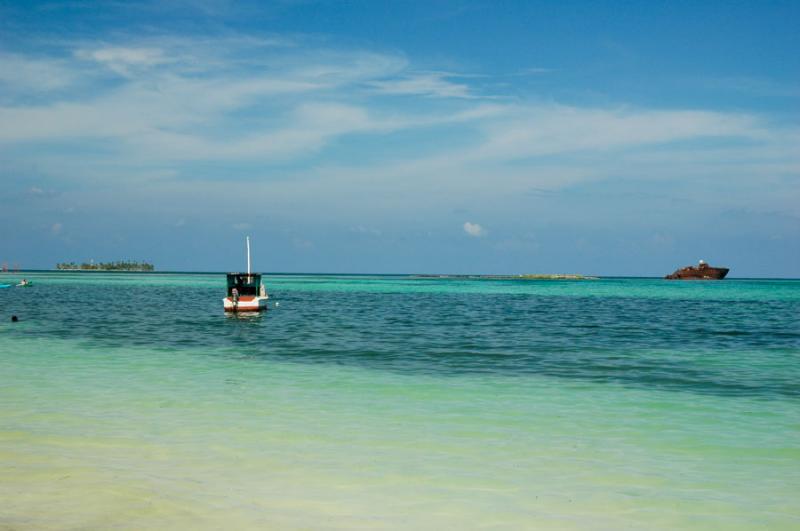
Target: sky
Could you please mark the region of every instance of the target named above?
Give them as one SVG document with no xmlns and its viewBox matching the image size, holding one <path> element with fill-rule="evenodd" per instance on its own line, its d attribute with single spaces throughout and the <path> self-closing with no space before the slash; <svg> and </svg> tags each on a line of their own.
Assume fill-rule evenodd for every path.
<svg viewBox="0 0 800 531">
<path fill-rule="evenodd" d="M 162 0 L 149 2 L 0 1 L 0 262 L 29 269 L 48 269 L 63 261 L 145 260 L 165 271 L 219 271 L 244 269 L 244 237 L 252 237 L 254 269 L 267 272 L 390 273 L 579 273 L 591 275 L 660 276 L 700 259 L 730 268 L 732 277 L 800 277 L 800 2 L 742 1 L 372 1 L 284 0 L 275 2 Z"/>
</svg>

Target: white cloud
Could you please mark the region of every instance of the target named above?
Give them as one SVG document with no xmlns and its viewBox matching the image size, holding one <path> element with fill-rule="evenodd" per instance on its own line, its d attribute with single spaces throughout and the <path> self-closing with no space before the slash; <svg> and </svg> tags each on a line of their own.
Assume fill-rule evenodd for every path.
<svg viewBox="0 0 800 531">
<path fill-rule="evenodd" d="M 103 44 L 80 42 L 79 51 L 58 61 L 23 55 L 12 56 L 22 71 L 36 72 L 25 83 L 54 76 L 49 86 L 62 87 L 81 82 L 81 91 L 47 93 L 15 100 L 16 92 L 0 84 L 0 146 L 21 171 L 33 152 L 44 181 L 90 181 L 105 190 L 146 181 L 149 187 L 138 195 L 143 205 L 154 192 L 151 184 L 170 186 L 182 178 L 196 178 L 192 185 L 198 196 L 214 195 L 223 181 L 246 179 L 260 186 L 258 199 L 268 198 L 291 218 L 295 203 L 341 216 L 342 204 L 353 214 L 344 226 L 366 226 L 387 210 L 441 212 L 443 204 L 472 204 L 478 197 L 488 206 L 522 204 L 532 188 L 559 190 L 585 182 L 612 179 L 724 179 L 730 186 L 768 179 L 775 185 L 762 187 L 744 199 L 782 207 L 797 198 L 797 187 L 788 182 L 800 166 L 796 148 L 798 131 L 790 125 L 776 126 L 758 114 L 642 108 L 580 106 L 478 99 L 470 77 L 414 70 L 402 54 L 308 48 L 302 42 L 278 43 L 246 38 L 207 39 L 165 38 Z M 109 68 L 130 74 L 109 84 Z M 714 139 L 713 147 L 698 148 L 702 139 Z M 422 96 L 418 98 L 384 98 L 386 94 Z M 74 202 L 83 192 L 75 191 L 69 197 Z M 14 77 L 0 67 L 0 76 Z"/>
<path fill-rule="evenodd" d="M 482 237 L 486 235 L 487 231 L 480 225 L 476 223 L 465 222 L 463 226 L 465 233 L 471 237 Z"/>
<path fill-rule="evenodd" d="M 104 65 L 121 76 L 130 76 L 135 69 L 144 69 L 175 61 L 165 56 L 164 51 L 158 48 L 112 47 L 104 47 L 96 49 L 82 49 L 75 52 L 75 56 L 81 59 L 94 61 Z"/>
<path fill-rule="evenodd" d="M 369 84 L 378 92 L 393 95 L 420 95 L 429 97 L 450 98 L 473 98 L 468 85 L 448 81 L 448 75 L 444 73 L 430 72 L 428 73 L 419 73 L 396 79 L 373 81 Z"/>
<path fill-rule="evenodd" d="M 127 77 L 135 68 L 137 74 L 118 85 L 96 89 L 75 100 L 57 99 L 42 103 L 0 106 L 0 142 L 28 142 L 46 139 L 70 141 L 96 139 L 121 143 L 120 149 L 135 159 L 218 159 L 241 157 L 280 159 L 314 151 L 336 137 L 356 131 L 384 130 L 403 125 L 402 119 L 379 123 L 371 119 L 363 107 L 325 100 L 342 88 L 376 76 L 383 77 L 404 67 L 405 60 L 396 56 L 357 52 L 305 52 L 301 61 L 290 61 L 288 57 L 277 56 L 273 64 L 262 68 L 236 56 L 223 61 L 226 52 L 215 50 L 205 53 L 211 45 L 202 41 L 193 46 L 180 41 L 171 44 L 178 51 L 170 58 L 158 47 L 125 47 L 81 48 L 75 57 L 103 64 Z M 230 46 L 226 53 L 235 56 L 262 44 L 241 40 L 229 40 L 217 44 Z M 230 115 L 254 107 L 259 109 L 255 115 L 248 114 L 247 127 L 239 125 L 241 118 Z M 86 65 L 72 64 L 73 70 L 77 76 Z M 167 68 L 151 70 L 147 68 L 170 63 Z M 264 116 L 255 122 L 252 116 Z"/>
<path fill-rule="evenodd" d="M 54 91 L 68 86 L 76 80 L 79 74 L 66 63 L 55 59 L 45 59 L 16 54 L 0 53 L 0 96 L 3 92 L 3 87 L 27 96 L 32 93 L 38 93 Z"/>
<path fill-rule="evenodd" d="M 507 117 L 489 123 L 486 127 L 487 141 L 472 156 L 482 158 L 514 159 L 575 151 L 617 149 L 643 145 L 706 137 L 723 137 L 758 138 L 763 132 L 755 118 L 746 115 L 700 111 L 629 109 L 615 110 L 556 105 L 510 108 Z"/>
<path fill-rule="evenodd" d="M 455 127 L 453 139 L 470 132 L 474 140 L 469 146 L 451 146 L 447 135 L 442 135 L 434 150 L 419 150 L 426 155 L 382 161 L 377 174 L 428 169 L 468 169 L 476 164 L 497 164 L 557 153 L 618 149 L 704 137 L 723 136 L 752 139 L 764 134 L 764 126 L 751 115 L 697 111 L 664 111 L 645 109 L 610 109 L 541 104 L 491 105 L 473 100 L 468 78 L 456 84 L 452 74 L 440 72 L 408 72 L 408 61 L 400 55 L 355 51 L 298 49 L 245 38 L 231 38 L 218 41 L 166 38 L 145 40 L 138 44 L 82 45 L 74 55 L 78 60 L 58 62 L 59 79 L 70 79 L 84 75 L 87 61 L 125 74 L 137 73 L 114 85 L 97 85 L 79 99 L 58 98 L 44 103 L 0 106 L 0 143 L 36 142 L 44 139 L 74 143 L 83 139 L 103 142 L 119 163 L 147 160 L 159 165 L 178 161 L 251 159 L 265 162 L 304 159 L 340 138 L 352 134 L 382 135 L 394 131 L 446 126 Z M 377 97 L 375 93 L 431 96 L 457 99 L 459 107 L 417 113 Z M 56 63 L 14 55 L 16 63 L 29 63 L 34 70 Z"/>
</svg>

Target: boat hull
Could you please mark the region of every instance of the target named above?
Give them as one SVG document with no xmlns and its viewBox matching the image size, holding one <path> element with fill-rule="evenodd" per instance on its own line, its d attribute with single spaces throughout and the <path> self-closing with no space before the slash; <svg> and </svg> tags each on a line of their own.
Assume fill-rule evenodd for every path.
<svg viewBox="0 0 800 531">
<path fill-rule="evenodd" d="M 713 267 L 710 266 L 700 267 L 691 266 L 689 267 L 682 268 L 665 277 L 666 279 L 675 280 L 721 280 L 725 278 L 729 271 L 729 268 Z"/>
<path fill-rule="evenodd" d="M 234 302 L 230 296 L 223 299 L 224 311 L 229 312 L 258 312 L 266 310 L 268 306 L 268 297 L 263 297 L 243 296 L 238 298 L 238 302 Z"/>
</svg>

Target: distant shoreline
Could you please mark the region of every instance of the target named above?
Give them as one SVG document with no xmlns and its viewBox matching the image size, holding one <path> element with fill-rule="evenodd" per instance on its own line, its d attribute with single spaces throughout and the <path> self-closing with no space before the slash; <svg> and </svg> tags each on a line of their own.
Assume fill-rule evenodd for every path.
<svg viewBox="0 0 800 531">
<path fill-rule="evenodd" d="M 45 270 L 56 272 L 60 271 L 69 272 L 157 272 L 153 269 L 132 269 L 110 268 L 55 268 L 57 269 Z"/>
<path fill-rule="evenodd" d="M 262 275 L 275 276 L 331 276 L 354 277 L 402 277 L 416 279 L 469 279 L 524 280 L 525 275 L 495 275 L 473 274 L 437 274 L 405 273 L 353 273 L 331 272 L 310 272 L 264 271 L 256 271 Z M 161 270 L 145 271 L 135 270 L 125 271 L 121 270 L 77 269 L 47 269 L 19 268 L 0 272 L 0 275 L 18 275 L 24 273 L 78 272 L 83 273 L 129 273 L 175 275 L 223 275 L 230 272 L 226 270 L 214 271 L 190 270 Z M 664 280 L 663 275 L 587 275 L 582 279 L 591 280 L 613 280 L 636 279 Z M 800 281 L 800 277 L 761 277 L 729 276 L 723 282 L 732 281 Z M 528 279 L 535 279 L 528 275 Z"/>
<path fill-rule="evenodd" d="M 114 271 L 137 272 L 151 272 L 155 270 L 154 266 L 150 263 L 144 262 L 125 260 L 118 260 L 120 261 L 102 262 L 94 263 L 93 261 L 80 263 L 72 262 L 63 262 L 56 264 L 56 270 L 63 271 Z"/>
<path fill-rule="evenodd" d="M 601 277 L 593 276 L 588 276 L 577 274 L 530 274 L 508 275 L 434 275 L 423 274 L 419 275 L 412 275 L 413 278 L 426 279 L 458 279 L 481 280 L 597 280 Z"/>
</svg>

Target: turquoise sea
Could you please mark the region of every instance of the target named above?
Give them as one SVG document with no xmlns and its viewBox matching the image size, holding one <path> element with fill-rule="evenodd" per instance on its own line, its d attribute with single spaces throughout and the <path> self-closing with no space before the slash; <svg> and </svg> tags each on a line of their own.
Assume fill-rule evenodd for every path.
<svg viewBox="0 0 800 531">
<path fill-rule="evenodd" d="M 225 316 L 221 308 L 225 279 L 219 274 L 50 273 L 0 274 L 0 283 L 30 278 L 35 287 L 0 289 L 0 529 L 473 529 L 800 529 L 800 280 L 727 280 L 719 282 L 673 282 L 656 279 L 605 279 L 589 281 L 422 279 L 398 276 L 266 275 L 273 308 L 259 316 Z"/>
</svg>

